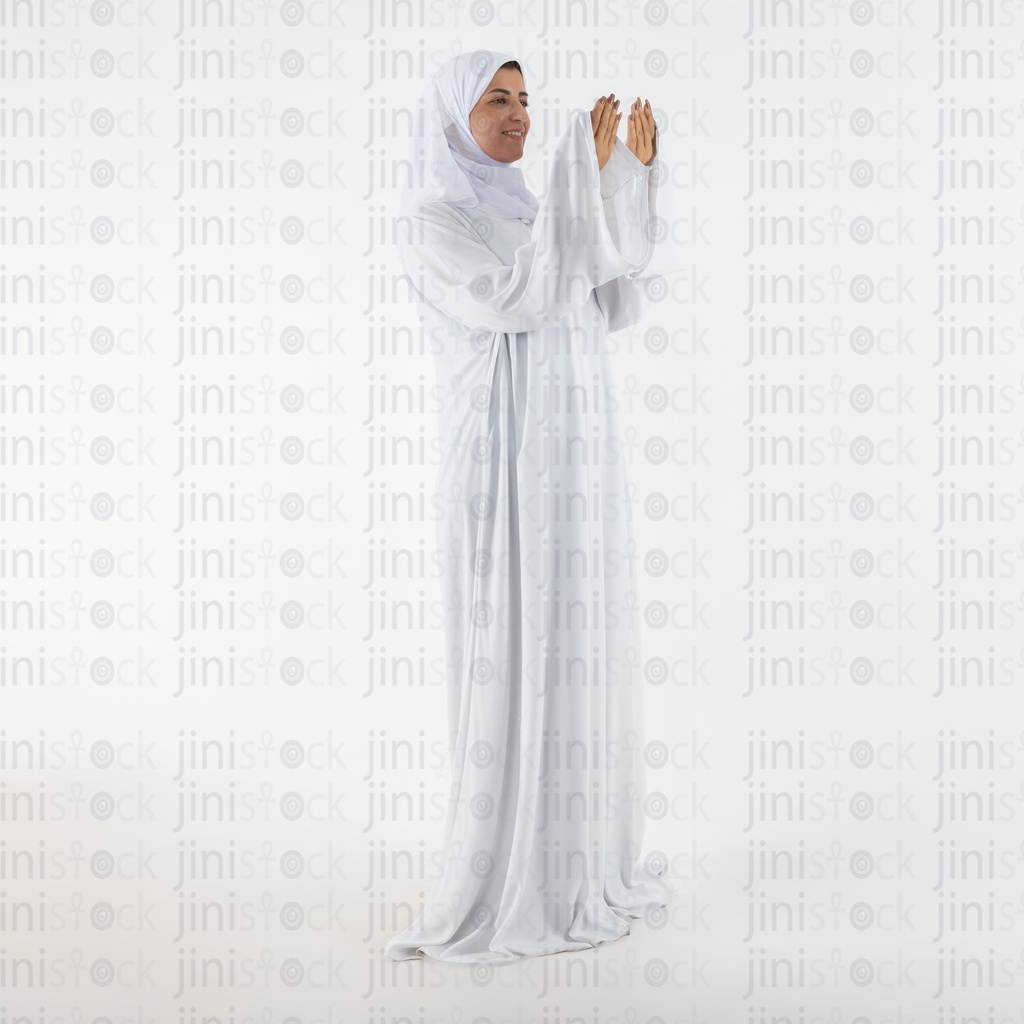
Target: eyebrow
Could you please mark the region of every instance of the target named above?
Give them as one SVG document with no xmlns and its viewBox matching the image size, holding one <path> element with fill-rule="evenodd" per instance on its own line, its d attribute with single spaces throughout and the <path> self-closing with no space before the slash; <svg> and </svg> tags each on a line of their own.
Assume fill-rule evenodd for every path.
<svg viewBox="0 0 1024 1024">
<path fill-rule="evenodd" d="M 497 87 L 490 90 L 490 93 L 497 92 L 503 93 L 507 95 L 511 95 L 511 91 L 504 88 Z M 528 96 L 528 93 L 525 91 L 520 91 L 519 94 L 521 96 Z"/>
</svg>

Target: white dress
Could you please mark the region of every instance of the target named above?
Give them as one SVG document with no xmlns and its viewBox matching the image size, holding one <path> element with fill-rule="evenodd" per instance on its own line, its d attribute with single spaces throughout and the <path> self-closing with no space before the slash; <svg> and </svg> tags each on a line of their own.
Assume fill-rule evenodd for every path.
<svg viewBox="0 0 1024 1024">
<path fill-rule="evenodd" d="M 420 914 L 384 948 L 395 961 L 426 955 L 447 961 L 503 963 L 522 957 L 586 948 L 629 934 L 629 918 L 666 905 L 672 892 L 664 880 L 645 871 L 640 860 L 644 817 L 642 689 L 635 545 L 605 339 L 607 333 L 639 321 L 647 305 L 640 275 L 652 257 L 647 228 L 657 192 L 651 174 L 619 140 L 599 172 L 588 111 L 576 114 L 559 144 L 535 223 L 501 219 L 440 202 L 421 206 L 411 218 L 411 237 L 398 240 L 402 262 L 414 289 L 444 395 L 439 434 L 446 454 L 436 482 L 437 540 L 442 554 L 451 785 L 442 865 Z"/>
</svg>

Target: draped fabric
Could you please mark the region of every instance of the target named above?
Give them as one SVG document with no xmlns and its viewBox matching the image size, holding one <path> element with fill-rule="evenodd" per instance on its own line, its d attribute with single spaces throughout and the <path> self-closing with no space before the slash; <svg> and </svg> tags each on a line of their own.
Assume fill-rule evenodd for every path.
<svg viewBox="0 0 1024 1024">
<path fill-rule="evenodd" d="M 399 251 L 423 319 L 444 399 L 439 425 L 444 457 L 436 482 L 437 540 L 443 566 L 448 737 L 452 771 L 442 863 L 421 911 L 385 948 L 395 961 L 426 955 L 448 961 L 502 963 L 529 956 L 591 947 L 629 933 L 631 919 L 666 905 L 672 893 L 664 879 L 644 869 L 643 682 L 631 504 L 608 357 L 607 333 L 636 323 L 645 312 L 657 188 L 652 173 L 618 139 L 604 168 L 598 169 L 588 111 L 574 115 L 553 156 L 549 181 L 532 223 L 446 202 L 420 203 L 400 220 Z"/>
</svg>

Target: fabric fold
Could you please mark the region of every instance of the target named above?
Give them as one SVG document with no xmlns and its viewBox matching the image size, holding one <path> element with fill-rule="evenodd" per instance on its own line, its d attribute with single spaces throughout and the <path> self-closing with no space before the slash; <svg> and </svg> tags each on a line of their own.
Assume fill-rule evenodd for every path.
<svg viewBox="0 0 1024 1024">
<path fill-rule="evenodd" d="M 453 962 L 503 963 L 527 956 L 589 948 L 628 935 L 632 920 L 666 904 L 672 893 L 663 879 L 644 870 L 643 674 L 631 506 L 615 403 L 609 400 L 608 320 L 597 290 L 648 270 L 651 258 L 652 173 L 618 143 L 604 168 L 598 169 L 588 113 L 573 117 L 556 150 L 551 176 L 533 224 L 444 203 L 422 204 L 407 217 L 399 244 L 435 362 L 443 402 L 438 421 L 443 454 L 434 494 L 445 606 L 446 675 L 453 774 L 441 864 L 420 913 L 384 947 L 394 961 L 426 955 Z"/>
</svg>

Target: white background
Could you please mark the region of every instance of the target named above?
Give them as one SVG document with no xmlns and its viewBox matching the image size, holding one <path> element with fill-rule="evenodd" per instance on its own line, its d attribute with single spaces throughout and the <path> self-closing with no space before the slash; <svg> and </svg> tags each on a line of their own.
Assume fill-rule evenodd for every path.
<svg viewBox="0 0 1024 1024">
<path fill-rule="evenodd" d="M 1021 4 L 952 2 L 940 4 L 809 2 L 758 8 L 711 3 L 248 4 L 200 12 L 136 3 L 57 4 L 2 4 L 0 412 L 0 1007 L 9 1019 L 520 1022 L 1019 1021 L 1024 1013 L 1022 778 L 1022 397 Z M 428 888 L 446 797 L 442 644 L 429 496 L 436 464 L 433 367 L 390 240 L 406 150 L 401 117 L 446 57 L 477 46 L 510 52 L 524 65 L 533 123 L 523 167 L 536 193 L 568 114 L 606 92 L 651 98 L 672 177 L 677 233 L 693 257 L 639 327 L 612 337 L 638 544 L 648 736 L 647 853 L 667 863 L 677 899 L 616 944 L 495 969 L 385 960 L 380 950 Z M 750 330 L 764 327 L 806 339 L 750 353 Z M 390 575 L 393 555 L 413 551 L 417 571 Z M 767 405 L 750 411 L 750 385 L 764 385 Z M 748 561 L 763 552 L 769 568 L 750 580 Z M 961 331 L 939 360 L 939 331 Z M 403 850 L 417 857 L 412 879 L 401 872 Z M 804 226 L 791 243 L 775 218 Z M 193 326 L 209 341 L 178 348 Z"/>
</svg>

